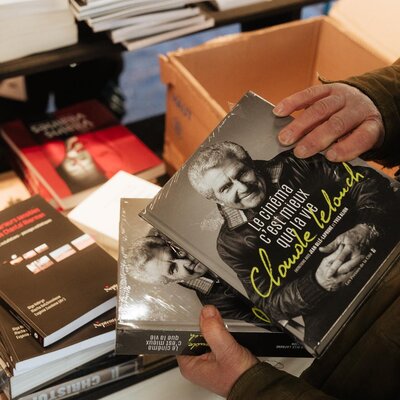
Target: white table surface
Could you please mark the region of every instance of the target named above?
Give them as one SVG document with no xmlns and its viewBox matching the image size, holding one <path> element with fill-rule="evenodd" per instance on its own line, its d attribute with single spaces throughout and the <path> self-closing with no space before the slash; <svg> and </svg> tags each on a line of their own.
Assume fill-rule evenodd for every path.
<svg viewBox="0 0 400 400">
<path fill-rule="evenodd" d="M 103 398 L 103 400 L 153 400 L 157 399 L 168 400 L 221 400 L 221 397 L 191 383 L 182 377 L 178 368 L 175 368 L 168 371 L 133 385 L 122 390 L 114 393 Z M 270 358 L 264 360 L 269 362 L 279 369 L 283 369 L 293 375 L 297 376 L 312 363 L 312 358 Z"/>
</svg>

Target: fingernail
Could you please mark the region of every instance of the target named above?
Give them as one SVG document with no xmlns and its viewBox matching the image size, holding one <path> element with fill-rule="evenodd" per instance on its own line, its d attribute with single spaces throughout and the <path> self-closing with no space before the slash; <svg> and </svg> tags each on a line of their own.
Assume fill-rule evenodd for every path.
<svg viewBox="0 0 400 400">
<path fill-rule="evenodd" d="M 300 158 L 304 158 L 308 156 L 308 148 L 306 146 L 302 145 L 296 147 L 294 152 L 296 156 Z"/>
<path fill-rule="evenodd" d="M 331 161 L 336 161 L 337 159 L 337 153 L 333 150 L 328 150 L 326 154 L 326 158 Z"/>
<path fill-rule="evenodd" d="M 202 310 L 202 316 L 207 319 L 210 318 L 214 318 L 216 315 L 215 308 L 212 306 L 204 306 Z"/>
<path fill-rule="evenodd" d="M 278 116 L 279 116 L 283 113 L 284 109 L 284 108 L 282 104 L 278 104 L 273 110 L 273 113 Z"/>
<path fill-rule="evenodd" d="M 293 132 L 289 129 L 285 129 L 281 131 L 278 136 L 279 141 L 284 145 L 289 145 L 293 143 Z"/>
</svg>

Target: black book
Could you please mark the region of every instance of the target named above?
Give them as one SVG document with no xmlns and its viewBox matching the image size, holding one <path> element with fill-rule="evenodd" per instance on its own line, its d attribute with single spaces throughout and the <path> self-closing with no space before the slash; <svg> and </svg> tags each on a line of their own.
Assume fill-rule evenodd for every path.
<svg viewBox="0 0 400 400">
<path fill-rule="evenodd" d="M 321 355 L 362 302 L 391 266 L 400 253 L 398 244 L 400 235 L 398 190 L 394 182 L 359 160 L 347 163 L 331 163 L 321 153 L 306 159 L 296 159 L 291 148 L 283 148 L 278 143 L 277 134 L 292 118 L 275 118 L 270 103 L 249 91 L 222 121 L 194 154 L 159 192 L 141 216 L 176 245 L 213 271 L 252 302 L 258 313 L 292 333 L 315 356 Z"/>
<path fill-rule="evenodd" d="M 219 308 L 230 331 L 238 341 L 259 356 L 301 357 L 309 355 L 290 335 L 282 332 L 261 317 L 257 318 L 252 311 L 252 306 L 248 300 L 230 287 L 213 273 L 202 266 L 196 265 L 195 270 L 202 270 L 195 278 L 190 275 L 174 281 L 172 276 L 168 283 L 159 272 L 159 251 L 175 252 L 179 250 L 161 236 L 144 221 L 139 218 L 138 213 L 151 200 L 135 199 L 121 199 L 121 206 L 119 252 L 119 271 L 116 337 L 116 351 L 120 354 L 177 354 L 196 355 L 210 350 L 201 334 L 198 321 L 202 304 L 214 304 Z M 180 250 L 180 258 L 176 267 L 185 270 L 183 265 L 178 266 L 179 262 L 186 263 L 186 268 L 190 269 L 197 262 L 189 260 Z"/>
<path fill-rule="evenodd" d="M 4 306 L 27 328 L 31 335 L 45 347 L 61 339 L 116 305 L 116 290 L 117 268 L 116 261 L 97 245 L 91 237 L 83 232 L 39 196 L 35 196 L 0 212 L 0 298 Z"/>
<path fill-rule="evenodd" d="M 6 355 L 10 365 L 10 372 L 15 376 L 38 367 L 43 368 L 44 365 L 53 361 L 62 359 L 73 354 L 78 354 L 84 350 L 102 344 L 107 345 L 115 341 L 115 308 L 113 308 L 56 343 L 47 347 L 43 347 L 29 334 L 28 330 L 15 319 L 4 307 L 0 306 L 0 326 L 1 332 L 0 336 L 4 349 L 1 353 Z"/>
</svg>

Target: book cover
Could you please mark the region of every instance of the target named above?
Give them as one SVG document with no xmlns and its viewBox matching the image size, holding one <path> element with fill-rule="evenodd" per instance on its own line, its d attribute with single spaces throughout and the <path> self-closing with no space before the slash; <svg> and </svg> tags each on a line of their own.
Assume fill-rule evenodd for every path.
<svg viewBox="0 0 400 400">
<path fill-rule="evenodd" d="M 0 211 L 22 200 L 24 200 L 30 197 L 30 194 L 27 188 L 22 181 L 16 174 L 14 171 L 8 171 L 6 172 L 0 173 Z"/>
<path fill-rule="evenodd" d="M 89 235 L 85 234 L 71 222 L 39 196 L 34 196 L 0 212 L 0 298 L 6 307 L 28 330 L 43 346 L 47 346 L 59 340 L 103 313 L 114 307 L 116 303 L 116 291 L 117 269 L 116 261 L 97 245 Z"/>
<path fill-rule="evenodd" d="M 121 199 L 120 225 L 119 284 L 116 332 L 116 352 L 122 354 L 202 354 L 210 349 L 200 333 L 198 322 L 201 308 L 205 304 L 215 304 L 224 317 L 227 327 L 237 340 L 258 355 L 299 357 L 306 356 L 307 352 L 287 334 L 280 331 L 266 321 L 261 314 L 255 315 L 254 308 L 245 298 L 236 292 L 209 270 L 169 243 L 145 222 L 138 217 L 138 213 L 145 205 L 144 201 L 136 199 Z"/>
<path fill-rule="evenodd" d="M 400 235 L 398 189 L 394 182 L 359 160 L 347 163 L 331 163 L 321 153 L 307 159 L 297 159 L 290 148 L 280 147 L 276 135 L 292 118 L 276 118 L 272 112 L 273 105 L 249 91 L 222 121 L 194 154 L 160 191 L 142 214 L 149 223 L 244 295 L 271 320 L 283 327 L 304 344 L 311 354 L 318 356 L 324 351 L 374 286 L 388 270 L 398 255 L 398 243 Z"/>
<path fill-rule="evenodd" d="M 28 393 L 37 388 L 43 387 L 46 383 L 59 379 L 63 376 L 104 355 L 113 351 L 114 343 L 106 342 L 106 343 L 91 347 L 82 351 L 77 354 L 71 354 L 61 359 L 52 361 L 30 370 L 27 370 L 18 375 L 13 375 L 3 368 L 6 373 L 6 378 L 2 389 L 9 399 L 19 398 L 23 394 Z M 0 360 L 0 367 L 2 365 Z"/>
<path fill-rule="evenodd" d="M 72 354 L 76 354 L 85 349 L 108 342 L 113 342 L 115 339 L 115 308 L 112 309 L 101 315 L 68 336 L 54 344 L 45 348 L 40 345 L 30 334 L 27 329 L 16 320 L 4 307 L 0 306 L 0 317 L 1 339 L 7 354 L 10 361 L 10 372 L 15 376 L 20 374 L 28 370 L 42 366 L 47 363 L 57 360 Z"/>
<path fill-rule="evenodd" d="M 119 356 L 115 356 L 113 352 L 78 368 L 74 371 L 59 379 L 46 385 L 46 387 L 25 394 L 18 398 L 21 400 L 39 400 L 46 399 L 59 400 L 72 397 L 76 398 L 80 398 L 85 394 L 92 393 L 100 387 L 130 377 L 140 374 L 143 369 L 143 360 L 141 356 L 133 357 Z"/>
<path fill-rule="evenodd" d="M 68 218 L 84 231 L 92 236 L 97 242 L 116 253 L 118 252 L 120 203 L 121 198 L 153 198 L 156 193 L 160 190 L 160 186 L 154 184 L 148 181 L 123 171 L 118 171 L 113 177 L 92 193 L 76 207 L 68 213 Z M 102 218 L 97 218 L 101 212 Z M 143 203 L 143 206 L 148 203 Z"/>
<path fill-rule="evenodd" d="M 97 187 L 106 181 L 120 170 L 135 174 L 145 179 L 153 179 L 165 173 L 165 166 L 161 159 L 140 140 L 137 136 L 124 126 L 119 124 L 115 117 L 105 107 L 96 101 L 87 101 L 58 111 L 54 115 L 25 122 L 18 120 L 7 123 L 2 126 L 2 136 L 14 155 L 33 173 L 62 209 L 69 209 L 73 207 Z"/>
</svg>

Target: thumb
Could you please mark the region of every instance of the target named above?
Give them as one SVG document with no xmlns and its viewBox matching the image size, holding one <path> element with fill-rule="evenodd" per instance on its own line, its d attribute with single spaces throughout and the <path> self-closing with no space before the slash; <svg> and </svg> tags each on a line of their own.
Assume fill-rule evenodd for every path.
<svg viewBox="0 0 400 400">
<path fill-rule="evenodd" d="M 225 327 L 222 317 L 216 307 L 212 305 L 207 305 L 202 308 L 200 319 L 200 325 L 201 331 L 206 341 L 217 359 L 221 356 L 226 355 L 227 352 L 232 350 L 237 344 L 236 340 L 232 336 Z"/>
</svg>

